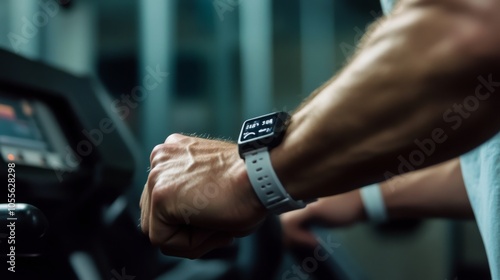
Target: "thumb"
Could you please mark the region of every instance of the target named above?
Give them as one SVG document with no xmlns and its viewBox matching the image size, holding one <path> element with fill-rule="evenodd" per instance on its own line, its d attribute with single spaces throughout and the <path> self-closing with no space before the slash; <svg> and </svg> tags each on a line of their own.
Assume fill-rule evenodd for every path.
<svg viewBox="0 0 500 280">
<path fill-rule="evenodd" d="M 284 244 L 288 247 L 296 245 L 307 246 L 316 246 L 317 242 L 314 235 L 307 226 L 311 219 L 311 218 L 306 208 L 301 210 L 295 211 L 283 214 L 280 218 L 282 223 Z"/>
<path fill-rule="evenodd" d="M 318 243 L 315 236 L 310 230 L 306 229 L 299 229 L 290 234 L 286 234 L 284 237 L 284 245 L 287 247 L 293 247 L 297 246 L 306 247 L 314 247 L 318 245 Z"/>
</svg>

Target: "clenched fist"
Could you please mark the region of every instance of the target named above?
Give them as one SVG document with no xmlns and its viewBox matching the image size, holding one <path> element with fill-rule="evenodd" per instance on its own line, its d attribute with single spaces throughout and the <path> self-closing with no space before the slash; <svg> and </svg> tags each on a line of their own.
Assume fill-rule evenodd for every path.
<svg viewBox="0 0 500 280">
<path fill-rule="evenodd" d="M 265 208 L 261 204 L 252 188 L 247 175 L 244 161 L 239 157 L 236 145 L 231 143 L 185 136 L 178 134 L 173 134 L 166 139 L 165 143 L 155 147 L 151 154 L 150 161 L 150 173 L 142 194 L 140 203 L 141 211 L 141 230 L 148 235 L 152 244 L 160 247 L 162 252 L 167 255 L 191 258 L 197 258 L 213 249 L 230 244 L 234 238 L 249 234 L 266 216 Z"/>
</svg>

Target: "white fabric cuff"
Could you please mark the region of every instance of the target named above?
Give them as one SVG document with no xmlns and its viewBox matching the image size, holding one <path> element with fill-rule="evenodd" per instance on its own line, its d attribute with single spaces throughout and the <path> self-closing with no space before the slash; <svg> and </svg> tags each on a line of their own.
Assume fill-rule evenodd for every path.
<svg viewBox="0 0 500 280">
<path fill-rule="evenodd" d="M 386 209 L 385 204 L 382 193 L 378 184 L 373 184 L 360 189 L 360 193 L 362 201 L 364 205 L 365 210 L 370 221 L 374 223 L 382 223 L 388 220 L 387 212 Z"/>
</svg>

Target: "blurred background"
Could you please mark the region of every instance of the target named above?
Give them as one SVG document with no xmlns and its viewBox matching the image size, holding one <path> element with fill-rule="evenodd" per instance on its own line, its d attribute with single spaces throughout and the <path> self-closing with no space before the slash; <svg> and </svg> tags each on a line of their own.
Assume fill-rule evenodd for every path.
<svg viewBox="0 0 500 280">
<path fill-rule="evenodd" d="M 56 9 L 53 0 L 2 0 L 0 4 L 0 48 L 32 60 L 38 61 L 79 77 L 91 77 L 100 81 L 110 96 L 108 108 L 125 122 L 138 144 L 138 168 L 128 193 L 133 213 L 138 214 L 137 201 L 146 178 L 149 154 L 154 145 L 162 142 L 170 133 L 179 132 L 235 140 L 242 122 L 247 118 L 278 110 L 291 111 L 316 88 L 333 76 L 346 63 L 367 26 L 382 14 L 378 1 L 288 0 L 153 0 L 138 1 L 109 0 L 105 1 L 89 0 L 60 1 Z M 474 222 L 434 220 L 393 224 L 382 227 L 360 225 L 345 229 L 328 230 L 326 234 L 333 237 L 339 248 L 338 258 L 352 278 L 373 279 L 481 279 L 487 278 L 487 263 L 482 243 Z M 285 256 L 283 271 L 292 265 L 291 257 Z M 278 279 L 298 279 L 279 274 Z"/>
</svg>

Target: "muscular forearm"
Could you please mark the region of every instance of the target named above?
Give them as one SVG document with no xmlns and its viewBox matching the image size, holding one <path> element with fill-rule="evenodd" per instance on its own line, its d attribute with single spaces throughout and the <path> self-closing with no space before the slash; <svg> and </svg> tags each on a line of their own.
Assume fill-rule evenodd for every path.
<svg viewBox="0 0 500 280">
<path fill-rule="evenodd" d="M 393 219 L 406 218 L 430 218 L 434 217 L 451 218 L 473 218 L 473 214 L 463 181 L 459 159 L 457 158 L 438 165 L 399 176 L 380 184 L 389 218 Z"/>
<path fill-rule="evenodd" d="M 300 199 L 332 195 L 354 189 L 370 183 L 384 181 L 387 175 L 424 167 L 450 159 L 480 143 L 495 133 L 500 125 L 500 115 L 492 109 L 500 105 L 498 96 L 491 91 L 500 85 L 490 83 L 479 90 L 481 102 L 467 115 L 449 124 L 443 115 L 456 104 L 462 104 L 467 97 L 477 93 L 478 75 L 500 79 L 498 68 L 499 35 L 499 20 L 497 0 L 411 0 L 411 5 L 400 7 L 400 13 L 392 17 L 365 40 L 363 49 L 334 81 L 327 85 L 294 115 L 282 143 L 271 151 L 272 164 L 278 176 L 292 197 Z M 141 228 L 153 244 L 160 247 L 165 254 L 195 258 L 213 249 L 229 244 L 234 237 L 247 234 L 264 219 L 266 212 L 253 190 L 235 145 L 222 142 L 178 135 L 172 135 L 151 152 L 150 172 L 141 197 Z M 425 157 L 419 162 L 398 171 L 401 157 L 412 162 L 413 151 L 419 150 L 414 141 L 430 137 L 434 139 L 433 147 L 419 153 Z M 463 3 L 482 5 L 483 12 L 470 16 L 471 7 L 463 7 Z"/>
<path fill-rule="evenodd" d="M 493 135 L 500 127 L 500 116 L 494 109 L 500 105 L 498 95 L 493 92 L 500 83 L 492 83 L 488 86 L 478 78 L 500 81 L 497 44 L 491 40 L 493 30 L 499 26 L 490 11 L 499 9 L 495 1 L 481 1 L 492 3 L 489 7 L 479 9 L 471 6 L 474 1 L 444 1 L 410 1 L 414 4 L 400 7 L 399 12 L 380 25 L 365 41 L 363 48 L 337 78 L 322 90 L 295 114 L 282 144 L 271 152 L 274 168 L 290 194 L 297 198 L 305 198 L 327 196 L 347 191 L 375 182 L 383 181 L 395 175 L 436 164 L 455 157 L 478 145 Z M 477 101 L 477 106 L 465 103 L 466 107 L 459 107 L 466 102 Z M 427 143 L 427 148 L 423 148 L 422 142 Z"/>
</svg>

